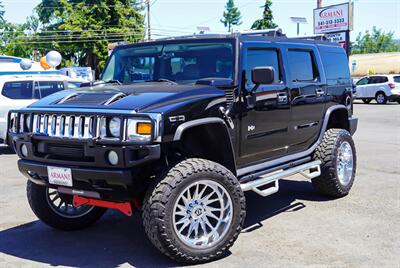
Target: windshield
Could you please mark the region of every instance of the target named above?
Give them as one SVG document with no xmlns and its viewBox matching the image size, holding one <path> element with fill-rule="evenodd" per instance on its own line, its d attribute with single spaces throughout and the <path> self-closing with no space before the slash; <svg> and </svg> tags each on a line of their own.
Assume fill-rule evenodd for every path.
<svg viewBox="0 0 400 268">
<path fill-rule="evenodd" d="M 118 81 L 124 84 L 151 81 L 156 81 L 162 79 L 166 79 L 180 83 L 190 83 L 202 78 L 233 78 L 234 55 L 232 42 L 216 42 L 208 41 L 206 42 L 190 42 L 159 45 L 154 45 L 133 47 L 116 50 L 111 57 L 103 73 L 102 80 L 106 81 Z"/>
</svg>

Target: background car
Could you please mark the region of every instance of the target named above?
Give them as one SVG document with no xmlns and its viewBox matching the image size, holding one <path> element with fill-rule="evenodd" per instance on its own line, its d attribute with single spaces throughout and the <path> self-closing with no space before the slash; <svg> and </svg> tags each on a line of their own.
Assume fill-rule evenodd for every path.
<svg viewBox="0 0 400 268">
<path fill-rule="evenodd" d="M 6 75 L 0 76 L 0 143 L 4 143 L 11 144 L 7 137 L 7 122 L 9 109 L 19 109 L 29 105 L 37 100 L 62 90 L 71 88 L 70 83 L 76 84 L 82 82 L 63 75 L 19 75 Z"/>
<path fill-rule="evenodd" d="M 375 75 L 363 77 L 357 81 L 356 86 L 356 99 L 361 99 L 365 103 L 369 103 L 375 99 L 378 104 L 385 104 L 389 101 L 394 101 L 400 103 L 400 75 Z"/>
</svg>

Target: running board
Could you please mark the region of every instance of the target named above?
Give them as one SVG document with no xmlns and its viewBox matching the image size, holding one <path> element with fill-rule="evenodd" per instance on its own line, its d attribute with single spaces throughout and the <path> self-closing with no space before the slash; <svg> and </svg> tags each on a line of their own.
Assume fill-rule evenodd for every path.
<svg viewBox="0 0 400 268">
<path fill-rule="evenodd" d="M 304 164 L 291 168 L 267 174 L 260 177 L 252 181 L 240 184 L 243 191 L 253 191 L 258 194 L 264 197 L 271 195 L 279 191 L 279 180 L 296 174 L 300 174 L 306 178 L 311 179 L 317 177 L 321 175 L 321 171 L 320 166 L 322 163 L 319 159 L 311 162 Z M 274 185 L 263 190 L 258 189 L 261 187 L 274 182 Z"/>
</svg>

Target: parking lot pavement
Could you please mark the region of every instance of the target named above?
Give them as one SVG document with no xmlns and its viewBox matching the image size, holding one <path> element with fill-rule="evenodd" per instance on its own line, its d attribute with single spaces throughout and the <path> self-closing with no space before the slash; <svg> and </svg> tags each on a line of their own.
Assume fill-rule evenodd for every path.
<svg viewBox="0 0 400 268">
<path fill-rule="evenodd" d="M 351 194 L 345 198 L 334 200 L 323 198 L 313 192 L 310 182 L 297 178 L 281 181 L 281 192 L 266 198 L 262 198 L 250 193 L 246 195 L 248 212 L 245 229 L 227 256 L 220 260 L 204 266 L 211 267 L 244 267 L 302 267 L 306 266 L 321 267 L 400 267 L 400 171 L 400 105 L 395 104 L 381 105 L 366 105 L 359 103 L 355 105 L 355 113 L 359 118 L 359 129 L 355 136 L 358 159 L 358 164 L 356 180 Z M 25 195 L 25 180 L 19 175 L 16 165 L 17 156 L 0 147 L 0 267 L 86 266 L 101 267 L 128 266 L 175 266 L 175 264 L 155 250 L 147 240 L 138 214 L 129 219 L 116 212 L 110 212 L 91 228 L 83 231 L 71 232 L 60 232 L 49 228 L 36 219 L 29 207 Z"/>
</svg>

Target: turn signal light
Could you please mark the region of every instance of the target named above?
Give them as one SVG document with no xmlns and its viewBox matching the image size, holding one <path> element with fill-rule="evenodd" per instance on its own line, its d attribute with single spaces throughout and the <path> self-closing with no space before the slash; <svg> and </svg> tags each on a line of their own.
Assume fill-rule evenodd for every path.
<svg viewBox="0 0 400 268">
<path fill-rule="evenodd" d="M 150 123 L 139 122 L 137 125 L 137 134 L 142 135 L 151 135 L 152 129 L 152 124 Z"/>
</svg>

